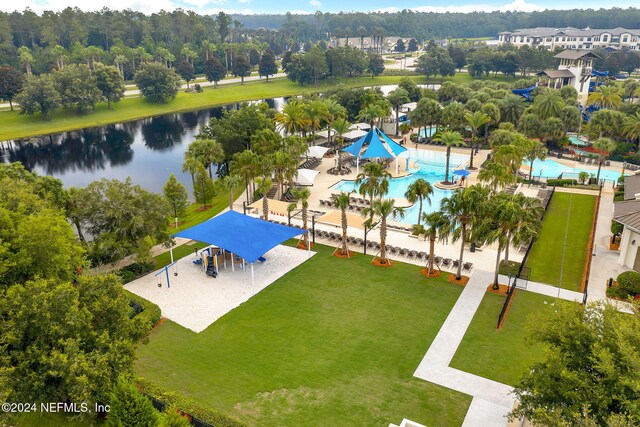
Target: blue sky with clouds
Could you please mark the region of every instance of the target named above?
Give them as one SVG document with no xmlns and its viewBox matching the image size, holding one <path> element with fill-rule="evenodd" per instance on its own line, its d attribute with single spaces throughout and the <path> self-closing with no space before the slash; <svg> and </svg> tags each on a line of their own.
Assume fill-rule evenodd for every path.
<svg viewBox="0 0 640 427">
<path fill-rule="evenodd" d="M 592 8 L 611 7 L 639 7 L 638 0 L 617 0 L 614 4 L 608 1 L 596 0 L 567 0 L 560 2 L 556 0 L 407 0 L 401 1 L 379 0 L 357 1 L 331 0 L 90 0 L 0 0 L 0 10 L 8 11 L 19 10 L 29 7 L 37 12 L 45 10 L 61 10 L 67 7 L 78 7 L 84 10 L 95 10 L 106 6 L 112 9 L 122 9 L 129 8 L 147 13 L 163 10 L 171 10 L 178 7 L 194 10 L 200 14 L 215 13 L 221 10 L 230 13 L 284 13 L 288 11 L 294 13 L 313 13 L 317 10 L 325 12 L 354 11 L 395 11 L 405 8 L 421 11 L 447 12 L 460 12 L 506 10 L 527 11 L 550 9 Z"/>
</svg>

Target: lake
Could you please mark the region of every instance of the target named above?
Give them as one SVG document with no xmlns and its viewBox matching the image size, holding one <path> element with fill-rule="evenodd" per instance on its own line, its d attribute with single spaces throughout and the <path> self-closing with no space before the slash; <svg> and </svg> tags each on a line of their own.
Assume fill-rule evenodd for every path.
<svg viewBox="0 0 640 427">
<path fill-rule="evenodd" d="M 123 180 L 130 176 L 133 182 L 153 192 L 161 192 L 171 173 L 185 185 L 191 194 L 192 187 L 190 175 L 181 171 L 185 151 L 203 126 L 207 125 L 212 117 L 220 118 L 224 110 L 239 108 L 239 104 L 229 104 L 224 106 L 190 112 L 176 113 L 111 125 L 83 129 L 4 143 L 4 149 L 0 149 L 0 162 L 21 162 L 28 169 L 42 175 L 49 175 L 60 179 L 66 187 L 83 187 L 94 181 L 102 178 Z M 272 98 L 264 101 L 280 112 L 286 98 Z M 398 85 L 379 86 L 385 96 Z"/>
</svg>

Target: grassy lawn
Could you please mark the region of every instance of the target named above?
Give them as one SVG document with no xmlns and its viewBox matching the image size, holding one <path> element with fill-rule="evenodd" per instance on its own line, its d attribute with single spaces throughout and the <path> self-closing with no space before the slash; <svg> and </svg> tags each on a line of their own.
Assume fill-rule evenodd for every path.
<svg viewBox="0 0 640 427">
<path fill-rule="evenodd" d="M 412 377 L 413 373 L 462 290 L 442 279 L 428 280 L 419 275 L 419 267 L 398 263 L 391 270 L 370 266 L 371 257 L 359 254 L 348 260 L 331 257 L 332 248 L 318 245 L 314 248 L 319 253 L 216 322 L 198 335 L 168 320 L 153 331 L 148 344 L 140 345 L 137 354 L 136 373 L 167 388 L 180 392 L 202 404 L 215 408 L 249 425 L 272 426 L 388 426 L 390 422 L 398 423 L 405 417 L 430 426 L 453 426 L 461 424 L 470 402 L 467 396 Z"/>
<path fill-rule="evenodd" d="M 496 329 L 497 320 L 506 297 L 486 293 L 451 363 L 452 367 L 500 382 L 514 386 L 533 363 L 539 362 L 542 358 L 543 345 L 528 342 L 525 338 L 526 334 L 525 326 L 529 316 L 533 313 L 551 309 L 554 298 L 521 290 L 517 290 L 514 296 L 506 318 L 501 329 Z"/>
<path fill-rule="evenodd" d="M 572 290 L 579 291 L 581 281 L 584 270 L 588 244 L 595 208 L 595 196 L 589 195 L 555 192 L 545 215 L 541 232 L 530 253 L 526 264 L 531 270 L 530 280 L 549 284 Z M 567 233 L 567 221 L 569 221 Z M 564 253 L 564 266 L 563 262 L 563 251 Z M 564 249 L 566 243 L 566 252 Z"/>
<path fill-rule="evenodd" d="M 112 105 L 112 109 L 108 111 L 106 103 L 99 103 L 91 114 L 81 115 L 65 110 L 59 110 L 52 114 L 49 121 L 42 120 L 39 114 L 33 116 L 21 115 L 16 111 L 0 111 L 0 140 L 6 140 L 44 134 L 134 120 L 173 112 L 194 110 L 248 100 L 295 95 L 305 92 L 315 92 L 324 91 L 339 84 L 351 87 L 392 84 L 397 83 L 401 78 L 397 76 L 380 76 L 373 79 L 368 77 L 341 79 L 334 84 L 322 83 L 319 87 L 302 86 L 287 79 L 272 80 L 268 84 L 264 81 L 248 82 L 243 85 L 231 84 L 218 87 L 204 87 L 202 93 L 191 93 L 179 92 L 174 100 L 166 104 L 157 104 L 146 102 L 142 97 L 127 98 L 118 103 Z M 422 83 L 425 79 L 415 75 L 416 83 Z"/>
</svg>

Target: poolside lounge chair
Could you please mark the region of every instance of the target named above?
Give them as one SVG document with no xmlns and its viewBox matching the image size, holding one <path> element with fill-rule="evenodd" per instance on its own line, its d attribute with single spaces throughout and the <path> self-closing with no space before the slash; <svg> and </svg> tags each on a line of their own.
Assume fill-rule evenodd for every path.
<svg viewBox="0 0 640 427">
<path fill-rule="evenodd" d="M 473 263 L 467 262 L 466 261 L 463 265 L 463 270 L 470 271 L 473 267 Z"/>
<path fill-rule="evenodd" d="M 394 246 L 390 246 L 389 249 L 389 251 L 393 254 L 397 254 L 398 250 L 398 248 Z"/>
<path fill-rule="evenodd" d="M 375 248 L 375 249 L 380 250 L 381 248 L 381 244 L 377 242 L 374 244 Z"/>
<path fill-rule="evenodd" d="M 459 265 L 459 260 L 454 260 L 452 266 L 452 267 L 457 268 L 460 264 Z"/>
<path fill-rule="evenodd" d="M 399 251 L 399 255 L 401 256 L 405 256 L 406 254 L 406 249 L 402 248 L 400 248 Z"/>
<path fill-rule="evenodd" d="M 442 261 L 442 265 L 446 267 L 447 267 L 451 264 L 452 260 L 451 258 L 446 258 Z"/>
<path fill-rule="evenodd" d="M 408 258 L 415 258 L 417 254 L 417 251 L 413 250 L 410 250 L 407 255 Z"/>
<path fill-rule="evenodd" d="M 443 258 L 439 256 L 435 256 L 434 259 L 435 264 L 439 266 L 443 261 Z"/>
</svg>

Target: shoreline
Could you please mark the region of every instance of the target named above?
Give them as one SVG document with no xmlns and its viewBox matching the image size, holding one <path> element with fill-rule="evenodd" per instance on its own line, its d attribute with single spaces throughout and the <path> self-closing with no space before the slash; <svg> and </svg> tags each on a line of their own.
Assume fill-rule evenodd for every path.
<svg viewBox="0 0 640 427">
<path fill-rule="evenodd" d="M 9 141 L 88 128 L 133 121 L 168 114 L 185 112 L 217 107 L 228 104 L 278 97 L 300 95 L 306 93 L 318 93 L 341 86 L 349 88 L 397 84 L 403 76 L 378 76 L 373 78 L 367 76 L 316 86 L 302 86 L 285 78 L 273 79 L 268 82 L 262 81 L 247 82 L 243 85 L 237 83 L 220 85 L 216 88 L 205 87 L 203 93 L 188 93 L 181 90 L 174 100 L 166 104 L 155 104 L 147 102 L 141 97 L 128 97 L 117 103 L 112 103 L 111 110 L 107 109 L 106 103 L 98 103 L 94 111 L 86 115 L 81 115 L 61 109 L 53 113 L 49 121 L 43 120 L 39 114 L 31 116 L 20 115 L 18 110 L 0 112 L 0 141 Z M 423 84 L 425 76 L 409 76 L 416 84 Z"/>
</svg>

